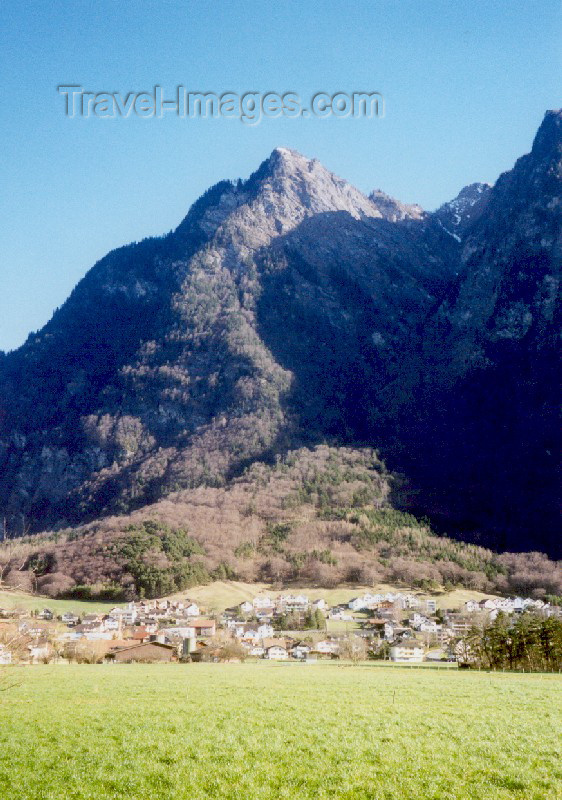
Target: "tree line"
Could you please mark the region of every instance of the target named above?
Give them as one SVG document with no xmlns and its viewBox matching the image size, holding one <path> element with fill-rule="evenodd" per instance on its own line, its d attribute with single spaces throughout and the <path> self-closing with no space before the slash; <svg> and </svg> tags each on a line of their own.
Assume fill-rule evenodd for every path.
<svg viewBox="0 0 562 800">
<path fill-rule="evenodd" d="M 553 671 L 562 671 L 562 619 L 553 616 L 547 617 L 536 614 L 526 613 L 514 617 L 500 612 L 493 621 L 481 627 L 473 626 L 457 645 L 457 655 L 461 664 L 476 668 L 499 670 Z"/>
</svg>

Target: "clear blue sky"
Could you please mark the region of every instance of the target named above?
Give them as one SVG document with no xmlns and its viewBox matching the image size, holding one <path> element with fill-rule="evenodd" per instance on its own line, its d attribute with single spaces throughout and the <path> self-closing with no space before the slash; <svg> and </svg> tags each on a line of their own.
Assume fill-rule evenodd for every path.
<svg viewBox="0 0 562 800">
<path fill-rule="evenodd" d="M 0 7 L 0 66 L 4 87 L 0 108 L 3 211 L 0 224 L 0 349 L 11 350 L 46 322 L 89 268 L 111 248 L 175 228 L 197 196 L 222 177 L 248 176 L 276 145 L 284 145 L 320 159 L 327 167 L 366 191 L 379 187 L 400 199 L 432 209 L 455 195 L 463 185 L 476 180 L 494 180 L 528 149 L 545 110 L 561 106 L 561 0 L 431 0 L 297 0 L 288 2 L 197 0 L 119 3 L 107 0 L 80 2 L 2 0 Z M 380 91 L 386 99 L 385 119 L 267 120 L 252 128 L 236 120 L 134 119 L 67 119 L 56 85 L 73 82 L 94 91 L 135 91 L 158 85 L 212 91 L 295 91 L 305 97 L 317 91 Z"/>
</svg>

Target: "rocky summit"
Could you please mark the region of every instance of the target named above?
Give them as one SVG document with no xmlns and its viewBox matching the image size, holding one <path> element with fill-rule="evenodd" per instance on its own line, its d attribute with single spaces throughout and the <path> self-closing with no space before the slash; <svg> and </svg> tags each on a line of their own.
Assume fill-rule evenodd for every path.
<svg viewBox="0 0 562 800">
<path fill-rule="evenodd" d="M 179 490 L 227 486 L 254 462 L 273 462 L 293 448 L 317 446 L 376 447 L 390 469 L 402 473 L 401 505 L 428 516 L 441 532 L 499 549 L 561 552 L 557 528 L 558 384 L 559 276 L 562 259 L 562 111 L 547 112 L 531 150 L 494 184 L 472 183 L 434 213 L 400 203 L 378 190 L 366 196 L 315 161 L 278 147 L 248 180 L 224 181 L 205 192 L 173 233 L 113 250 L 90 270 L 48 324 L 16 351 L 0 355 L 0 516 L 13 533 L 60 527 L 139 508 Z"/>
</svg>

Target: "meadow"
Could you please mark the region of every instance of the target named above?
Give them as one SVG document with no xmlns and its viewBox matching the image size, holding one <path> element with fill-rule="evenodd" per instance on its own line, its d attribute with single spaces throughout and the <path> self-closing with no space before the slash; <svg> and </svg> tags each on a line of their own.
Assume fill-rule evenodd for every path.
<svg viewBox="0 0 562 800">
<path fill-rule="evenodd" d="M 204 798 L 262 800 L 339 798 L 345 800 L 552 800 L 562 797 L 561 709 L 562 681 L 559 676 L 485 673 L 346 664 L 280 664 L 263 662 L 240 664 L 49 666 L 8 668 L 19 685 L 0 695 L 0 798 L 6 800 L 200 800 Z"/>
<path fill-rule="evenodd" d="M 71 599 L 58 599 L 11 590 L 0 590 L 0 608 L 13 609 L 21 609 L 26 611 L 39 612 L 46 607 L 52 610 L 57 616 L 69 611 L 81 614 L 86 614 L 92 612 L 107 612 L 117 604 L 108 602 L 92 601 L 79 601 Z"/>
<path fill-rule="evenodd" d="M 239 581 L 216 581 L 209 584 L 195 587 L 169 596 L 172 600 L 189 598 L 195 601 L 210 612 L 222 612 L 226 608 L 235 606 L 260 594 L 272 597 L 287 593 L 303 593 L 312 598 L 323 598 L 331 605 L 346 603 L 351 599 L 367 592 L 410 592 L 417 595 L 422 601 L 430 597 L 437 600 L 439 608 L 459 609 L 469 599 L 480 600 L 494 595 L 467 589 L 457 588 L 447 592 L 443 591 L 428 594 L 417 589 L 389 584 L 377 584 L 369 586 L 355 585 L 345 585 L 332 589 L 320 588 L 304 584 L 288 584 L 282 589 L 273 589 L 270 583 L 247 583 Z M 34 611 L 41 611 L 46 606 L 59 615 L 67 611 L 83 614 L 91 612 L 107 612 L 116 605 L 124 605 L 123 602 L 86 601 L 71 599 L 57 599 L 10 589 L 0 588 L 0 608 L 12 609 L 17 608 Z M 346 629 L 342 627 L 334 626 L 333 630 Z"/>
</svg>

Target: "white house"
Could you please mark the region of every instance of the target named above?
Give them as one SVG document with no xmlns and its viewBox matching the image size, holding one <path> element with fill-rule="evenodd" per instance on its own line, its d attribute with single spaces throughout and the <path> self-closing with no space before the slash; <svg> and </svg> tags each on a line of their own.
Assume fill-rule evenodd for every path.
<svg viewBox="0 0 562 800">
<path fill-rule="evenodd" d="M 389 641 L 393 639 L 394 637 L 394 626 L 389 622 L 385 622 L 384 625 L 384 636 L 385 640 Z"/>
<path fill-rule="evenodd" d="M 507 598 L 500 601 L 499 608 L 509 614 L 513 613 L 515 609 L 514 602 L 511 598 Z"/>
<path fill-rule="evenodd" d="M 319 653 L 326 654 L 332 654 L 337 653 L 339 649 L 339 645 L 337 641 L 325 640 L 317 642 L 314 646 L 314 651 Z"/>
<path fill-rule="evenodd" d="M 390 659 L 395 662 L 418 663 L 422 663 L 424 656 L 424 647 L 420 642 L 411 639 L 409 640 L 403 640 L 392 645 L 390 649 Z"/>
<path fill-rule="evenodd" d="M 48 641 L 39 641 L 32 644 L 28 645 L 28 648 L 30 655 L 31 660 L 34 662 L 41 660 L 48 657 L 51 653 L 52 649 Z"/>
<path fill-rule="evenodd" d="M 291 651 L 291 656 L 296 659 L 302 659 L 306 658 L 311 651 L 311 647 L 302 643 L 299 643 L 294 646 Z"/>
<path fill-rule="evenodd" d="M 0 646 L 0 665 L 7 665 L 12 663 L 12 653 L 5 648 L 1 643 Z"/>
<path fill-rule="evenodd" d="M 283 595 L 278 598 L 278 604 L 286 610 L 301 611 L 306 611 L 309 606 L 309 598 L 304 595 Z"/>
<path fill-rule="evenodd" d="M 253 628 L 249 628 L 244 630 L 240 635 L 242 639 L 249 642 L 253 642 L 257 643 L 260 639 L 257 630 Z"/>
<path fill-rule="evenodd" d="M 76 625 L 79 621 L 79 617 L 75 614 L 71 612 L 65 612 L 61 617 L 62 622 L 68 625 Z"/>
<path fill-rule="evenodd" d="M 425 619 L 420 625 L 419 630 L 422 632 L 435 634 L 442 628 L 439 624 L 432 620 Z"/>
<path fill-rule="evenodd" d="M 141 600 L 135 604 L 136 608 L 140 610 L 141 613 L 146 613 L 152 610 L 157 608 L 158 604 L 156 600 Z"/>
<path fill-rule="evenodd" d="M 135 624 L 138 614 L 136 609 L 134 605 L 130 605 L 126 608 L 115 608 L 110 611 L 110 616 L 119 620 L 119 618 L 124 626 Z"/>
<path fill-rule="evenodd" d="M 253 604 L 248 601 L 244 601 L 244 602 L 240 604 L 239 608 L 242 613 L 245 614 L 250 614 L 254 611 L 254 607 Z"/>
<path fill-rule="evenodd" d="M 257 635 L 259 639 L 262 639 L 274 636 L 274 630 L 272 626 L 268 624 L 260 624 L 257 629 Z"/>
<path fill-rule="evenodd" d="M 274 645 L 265 649 L 265 658 L 272 660 L 288 660 L 288 653 L 286 649 L 278 645 Z"/>
<path fill-rule="evenodd" d="M 366 609 L 372 609 L 378 606 L 381 602 L 385 601 L 394 602 L 400 595 L 389 594 L 385 595 L 379 594 L 374 594 L 367 592 L 361 597 L 353 598 L 348 604 L 349 608 L 356 611 Z"/>
<path fill-rule="evenodd" d="M 249 627 L 247 623 L 238 621 L 231 621 L 226 627 L 231 630 L 232 634 L 237 638 L 242 638 L 245 634 Z"/>
<path fill-rule="evenodd" d="M 188 626 L 178 626 L 176 627 L 171 627 L 165 628 L 160 630 L 160 633 L 170 638 L 192 639 L 196 638 L 196 633 L 195 628 Z"/>
<path fill-rule="evenodd" d="M 266 610 L 273 609 L 274 605 L 273 600 L 269 597 L 255 597 L 253 600 L 253 605 L 254 609 L 259 610 Z"/>
<path fill-rule="evenodd" d="M 263 657 L 265 654 L 265 650 L 263 646 L 257 645 L 250 645 L 248 648 L 248 655 L 256 657 Z"/>
<path fill-rule="evenodd" d="M 326 610 L 327 606 L 325 599 L 321 598 L 314 601 L 313 601 L 312 605 L 312 609 L 315 610 L 319 610 L 323 611 Z"/>
<path fill-rule="evenodd" d="M 359 611 L 365 608 L 365 603 L 363 598 L 354 598 L 348 602 L 348 608 L 353 611 Z"/>
<path fill-rule="evenodd" d="M 183 610 L 185 616 L 189 616 L 198 617 L 200 616 L 200 611 L 199 607 L 196 603 L 192 602 L 187 605 L 187 607 Z"/>
<path fill-rule="evenodd" d="M 346 611 L 346 610 L 339 607 L 335 607 L 330 610 L 329 615 L 329 619 L 350 621 L 353 620 L 353 616 Z"/>
</svg>

